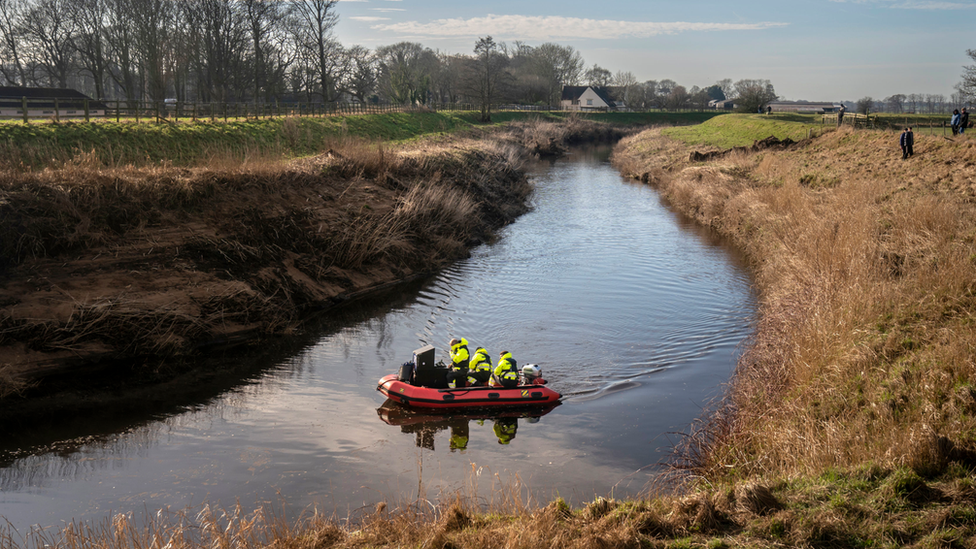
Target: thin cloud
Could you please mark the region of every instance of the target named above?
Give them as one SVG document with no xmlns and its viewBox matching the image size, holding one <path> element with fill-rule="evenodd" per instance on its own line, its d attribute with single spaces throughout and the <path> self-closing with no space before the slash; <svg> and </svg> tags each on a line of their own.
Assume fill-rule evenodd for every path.
<svg viewBox="0 0 976 549">
<path fill-rule="evenodd" d="M 686 32 L 717 31 L 742 31 L 759 30 L 787 26 L 788 23 L 776 22 L 736 23 L 656 22 L 642 22 L 588 19 L 556 16 L 489 15 L 485 17 L 466 19 L 440 19 L 425 23 L 414 21 L 372 26 L 373 30 L 436 38 L 493 35 L 499 38 L 515 37 L 524 40 L 545 40 L 574 38 L 601 39 L 614 39 L 624 37 L 645 37 Z"/>
<path fill-rule="evenodd" d="M 387 17 L 369 16 L 352 16 L 347 19 L 358 21 L 369 22 L 387 21 L 391 19 Z"/>
<path fill-rule="evenodd" d="M 370 11 L 386 12 L 400 12 L 407 11 L 403 8 L 370 8 L 369 7 Z"/>
<path fill-rule="evenodd" d="M 976 4 L 972 4 L 953 2 L 920 1 L 918 2 L 902 2 L 890 5 L 891 9 L 925 10 L 948 10 L 971 9 L 976 7 Z"/>
<path fill-rule="evenodd" d="M 829 0 L 834 3 L 872 4 L 883 8 L 909 10 L 928 10 L 932 11 L 941 10 L 959 10 L 976 8 L 976 3 L 935 1 L 929 0 L 910 0 L 906 1 L 902 0 Z"/>
</svg>

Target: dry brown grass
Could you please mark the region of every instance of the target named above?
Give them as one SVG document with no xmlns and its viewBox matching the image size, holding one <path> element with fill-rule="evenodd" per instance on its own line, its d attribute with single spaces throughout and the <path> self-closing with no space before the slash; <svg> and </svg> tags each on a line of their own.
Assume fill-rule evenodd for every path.
<svg viewBox="0 0 976 549">
<path fill-rule="evenodd" d="M 185 355 L 215 341 L 292 332 L 307 310 L 327 307 L 346 294 L 435 269 L 464 255 L 471 242 L 488 238 L 492 231 L 524 211 L 531 188 L 520 169 L 524 149 L 491 140 L 456 139 L 391 148 L 352 139 L 335 140 L 325 155 L 288 163 L 259 160 L 230 168 L 123 167 L 110 169 L 75 164 L 61 169 L 0 173 L 0 271 L 7 277 L 0 289 L 0 345 L 25 345 L 29 352 L 117 357 Z M 0 383 L 6 392 L 18 391 L 15 385 Z"/>
<path fill-rule="evenodd" d="M 967 138 L 952 142 L 926 137 L 914 158 L 903 163 L 891 133 L 838 131 L 788 151 L 733 155 L 706 165 L 688 165 L 676 144 L 654 134 L 640 135 L 624 145 L 616 160 L 626 172 L 656 184 L 676 208 L 732 237 L 751 256 L 761 301 L 757 331 L 732 380 L 727 403 L 701 433 L 710 439 L 707 451 L 698 452 L 696 469 L 708 476 L 809 475 L 830 467 L 852 467 L 869 460 L 890 466 L 912 463 L 922 440 L 940 437 L 971 450 L 976 444 L 976 418 L 972 388 L 976 373 L 976 229 L 976 147 Z"/>
<path fill-rule="evenodd" d="M 715 487 L 683 495 L 626 501 L 598 498 L 573 510 L 560 498 L 540 507 L 525 500 L 519 479 L 492 486 L 492 494 L 462 493 L 445 494 L 439 502 L 423 500 L 358 509 L 345 516 L 324 514 L 309 508 L 295 516 L 282 504 L 247 510 L 238 505 L 227 510 L 207 505 L 198 510 L 162 511 L 144 518 L 123 514 L 96 525 L 73 522 L 64 528 L 29 532 L 22 536 L 0 527 L 0 546 L 12 549 L 94 549 L 149 548 L 196 549 L 201 547 L 247 549 L 271 548 L 288 549 L 420 548 L 497 549 L 573 548 L 582 549 L 669 547 L 920 547 L 969 547 L 976 538 L 975 483 L 958 470 L 935 482 L 926 481 L 909 469 L 885 470 L 874 465 L 845 475 L 771 484 L 749 483 L 731 487 Z"/>
</svg>

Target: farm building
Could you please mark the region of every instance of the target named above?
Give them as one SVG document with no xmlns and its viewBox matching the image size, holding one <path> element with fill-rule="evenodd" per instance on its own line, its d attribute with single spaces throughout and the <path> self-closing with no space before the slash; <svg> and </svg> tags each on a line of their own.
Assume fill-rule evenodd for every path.
<svg viewBox="0 0 976 549">
<path fill-rule="evenodd" d="M 622 98 L 623 94 L 623 88 L 589 86 L 564 86 L 562 91 L 561 106 L 562 110 L 578 110 L 582 111 L 593 110 L 626 110 L 626 105 Z"/>
<path fill-rule="evenodd" d="M 792 112 L 808 114 L 814 114 L 835 113 L 842 106 L 838 103 L 811 102 L 805 101 L 775 101 L 768 104 L 772 112 Z"/>
<path fill-rule="evenodd" d="M 709 107 L 713 109 L 722 110 L 732 110 L 734 107 L 734 100 L 728 99 L 723 100 L 715 100 L 709 101 Z"/>
<path fill-rule="evenodd" d="M 103 116 L 108 107 L 103 103 L 95 100 L 73 89 L 61 88 L 39 88 L 8 86 L 1 86 L 0 91 L 0 118 L 23 118 L 25 103 L 27 110 L 27 116 L 31 118 L 76 117 L 86 117 L 86 102 L 89 116 Z"/>
</svg>

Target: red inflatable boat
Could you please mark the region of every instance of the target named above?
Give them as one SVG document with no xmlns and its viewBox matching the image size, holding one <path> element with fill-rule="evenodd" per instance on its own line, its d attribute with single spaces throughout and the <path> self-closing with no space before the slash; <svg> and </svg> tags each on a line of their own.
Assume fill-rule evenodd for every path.
<svg viewBox="0 0 976 549">
<path fill-rule="evenodd" d="M 393 401 L 403 405 L 417 408 L 444 409 L 552 406 L 560 400 L 561 394 L 545 386 L 543 380 L 539 378 L 513 388 L 493 387 L 480 387 L 446 388 L 447 368 L 439 367 L 433 363 L 434 349 L 431 345 L 414 351 L 414 362 L 405 363 L 398 374 L 391 374 L 384 377 L 379 381 L 377 390 Z"/>
</svg>

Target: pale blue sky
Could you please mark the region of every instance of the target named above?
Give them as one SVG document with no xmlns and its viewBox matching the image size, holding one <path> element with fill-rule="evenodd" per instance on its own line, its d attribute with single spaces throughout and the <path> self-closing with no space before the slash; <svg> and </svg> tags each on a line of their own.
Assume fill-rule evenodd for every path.
<svg viewBox="0 0 976 549">
<path fill-rule="evenodd" d="M 720 79 L 770 79 L 781 98 L 823 101 L 855 100 L 867 95 L 880 99 L 896 93 L 951 94 L 965 66 L 972 63 L 964 50 L 976 48 L 976 0 L 762 0 L 746 2 L 677 0 L 599 0 L 592 2 L 507 0 L 479 2 L 436 0 L 339 0 L 336 35 L 344 45 L 360 44 L 372 48 L 405 40 L 419 42 L 432 49 L 452 53 L 471 53 L 477 37 L 489 35 L 504 43 L 519 40 L 534 46 L 548 41 L 572 46 L 582 53 L 588 67 L 597 64 L 612 71 L 631 71 L 640 81 L 670 78 L 685 86 L 708 86 Z"/>
</svg>

